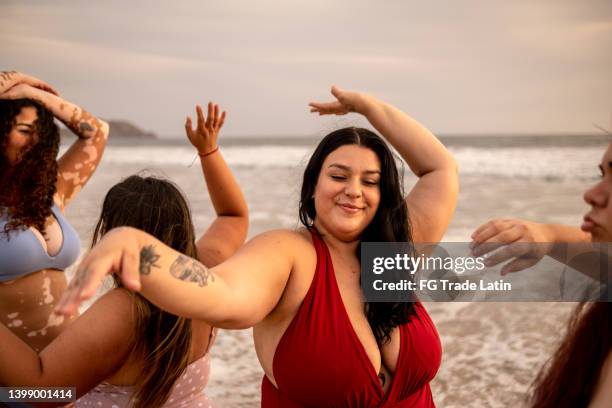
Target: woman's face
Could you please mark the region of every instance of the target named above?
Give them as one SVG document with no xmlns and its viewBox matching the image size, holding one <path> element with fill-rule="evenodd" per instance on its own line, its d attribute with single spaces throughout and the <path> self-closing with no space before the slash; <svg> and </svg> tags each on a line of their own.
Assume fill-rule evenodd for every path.
<svg viewBox="0 0 612 408">
<path fill-rule="evenodd" d="M 354 241 L 359 237 L 375 216 L 380 200 L 380 190 L 379 185 L 381 172 L 379 159 L 372 150 L 356 145 L 344 145 L 330 153 L 324 160 L 317 182 L 314 194 L 314 198 L 316 214 L 315 226 L 327 232 L 344 241 Z"/>
<path fill-rule="evenodd" d="M 610 144 L 603 157 L 600 167 L 602 176 L 599 182 L 585 192 L 584 199 L 591 207 L 591 211 L 585 215 L 583 224 L 581 228 L 585 231 L 591 233 L 593 241 L 600 242 L 612 242 L 612 144 Z"/>
<path fill-rule="evenodd" d="M 13 165 L 19 162 L 28 150 L 38 142 L 39 138 L 36 129 L 35 123 L 37 119 L 37 110 L 33 107 L 24 107 L 15 118 L 14 123 L 8 135 L 4 149 L 4 153 L 9 162 Z"/>
</svg>

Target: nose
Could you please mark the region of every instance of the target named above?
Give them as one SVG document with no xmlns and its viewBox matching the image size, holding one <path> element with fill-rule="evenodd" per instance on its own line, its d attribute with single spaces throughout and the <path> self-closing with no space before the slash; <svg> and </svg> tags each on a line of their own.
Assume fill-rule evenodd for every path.
<svg viewBox="0 0 612 408">
<path fill-rule="evenodd" d="M 609 199 L 610 194 L 603 181 L 599 182 L 585 192 L 583 197 L 585 202 L 594 207 L 606 207 L 607 203 Z"/>
<path fill-rule="evenodd" d="M 352 178 L 347 183 L 345 187 L 345 194 L 350 197 L 352 198 L 356 198 L 360 197 L 362 192 L 361 189 L 361 185 L 360 180 L 356 178 Z"/>
</svg>

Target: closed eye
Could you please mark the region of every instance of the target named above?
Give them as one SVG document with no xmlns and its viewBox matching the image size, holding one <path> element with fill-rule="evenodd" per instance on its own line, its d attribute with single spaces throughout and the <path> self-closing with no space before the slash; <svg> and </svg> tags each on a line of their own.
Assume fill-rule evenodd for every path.
<svg viewBox="0 0 612 408">
<path fill-rule="evenodd" d="M 335 180 L 346 180 L 346 177 L 345 176 L 337 175 L 331 175 L 330 177 Z"/>
</svg>

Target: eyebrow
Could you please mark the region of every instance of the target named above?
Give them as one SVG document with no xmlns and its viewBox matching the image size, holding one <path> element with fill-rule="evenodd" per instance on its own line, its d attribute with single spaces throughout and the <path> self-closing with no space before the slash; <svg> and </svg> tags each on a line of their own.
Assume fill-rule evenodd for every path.
<svg viewBox="0 0 612 408">
<path fill-rule="evenodd" d="M 351 171 L 351 168 L 348 166 L 340 164 L 334 163 L 333 163 L 328 166 L 330 167 L 336 167 L 342 170 L 349 171 Z M 366 170 L 362 173 L 371 174 L 381 174 L 381 171 L 379 170 Z"/>
</svg>

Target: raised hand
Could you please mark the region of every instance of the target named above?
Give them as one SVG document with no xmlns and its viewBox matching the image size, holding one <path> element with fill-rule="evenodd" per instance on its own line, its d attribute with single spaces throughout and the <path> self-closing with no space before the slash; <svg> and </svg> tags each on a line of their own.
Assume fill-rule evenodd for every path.
<svg viewBox="0 0 612 408">
<path fill-rule="evenodd" d="M 311 107 L 310 112 L 318 113 L 320 115 L 327 115 L 331 114 L 340 115 L 344 115 L 350 112 L 355 112 L 363 114 L 366 103 L 367 97 L 361 93 L 342 90 L 336 86 L 332 86 L 331 91 L 332 95 L 336 98 L 336 101 L 328 102 L 310 102 L 309 105 Z"/>
<path fill-rule="evenodd" d="M 195 129 L 192 128 L 192 119 L 188 116 L 185 123 L 185 130 L 188 138 L 192 144 L 198 151 L 202 157 L 217 150 L 217 140 L 219 132 L 223 125 L 226 117 L 226 112 L 219 113 L 219 106 L 209 101 L 207 116 L 205 119 L 203 113 L 201 106 L 196 105 L 197 121 L 197 125 Z"/>
</svg>

